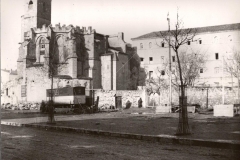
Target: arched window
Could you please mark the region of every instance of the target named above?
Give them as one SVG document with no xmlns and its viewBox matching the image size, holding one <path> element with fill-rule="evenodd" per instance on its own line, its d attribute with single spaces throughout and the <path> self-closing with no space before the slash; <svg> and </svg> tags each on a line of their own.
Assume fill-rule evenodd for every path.
<svg viewBox="0 0 240 160">
<path fill-rule="evenodd" d="M 30 0 L 29 3 L 29 5 L 32 5 L 33 4 L 32 0 Z"/>
<path fill-rule="evenodd" d="M 42 38 L 40 41 L 40 49 L 45 51 L 45 44 L 46 42 L 45 38 Z"/>
<path fill-rule="evenodd" d="M 44 58 L 46 45 L 46 39 L 44 37 L 40 37 L 38 43 L 37 41 L 36 56 L 36 63 L 43 63 L 44 62 Z"/>
<path fill-rule="evenodd" d="M 40 43 L 39 47 L 40 45 L 40 63 L 43 63 L 44 61 L 45 49 L 46 45 L 45 47 L 46 41 L 46 39 L 45 38 L 41 38 Z"/>
<path fill-rule="evenodd" d="M 32 9 L 33 4 L 32 0 L 30 0 L 28 4 L 28 9 Z"/>
<path fill-rule="evenodd" d="M 140 49 L 143 49 L 143 45 L 144 44 L 140 43 Z"/>
<path fill-rule="evenodd" d="M 149 48 L 152 48 L 152 43 L 150 41 L 149 46 Z"/>
</svg>

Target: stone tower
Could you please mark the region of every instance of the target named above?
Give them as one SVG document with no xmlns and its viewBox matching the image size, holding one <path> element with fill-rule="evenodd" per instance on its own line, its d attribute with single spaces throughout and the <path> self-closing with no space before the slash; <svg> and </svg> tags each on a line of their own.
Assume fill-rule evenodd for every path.
<svg viewBox="0 0 240 160">
<path fill-rule="evenodd" d="M 22 42 L 28 37 L 30 29 L 35 27 L 37 28 L 41 28 L 44 24 L 47 26 L 51 24 L 51 1 L 53 0 L 26 0 L 25 7 L 25 14 L 21 17 L 22 21 L 21 28 L 21 40 Z"/>
</svg>

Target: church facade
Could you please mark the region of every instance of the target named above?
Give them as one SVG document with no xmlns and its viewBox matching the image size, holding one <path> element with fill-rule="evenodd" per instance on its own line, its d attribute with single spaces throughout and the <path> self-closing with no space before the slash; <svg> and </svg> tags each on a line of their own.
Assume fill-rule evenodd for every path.
<svg viewBox="0 0 240 160">
<path fill-rule="evenodd" d="M 51 24 L 51 0 L 27 0 L 26 9 L 26 13 L 21 17 L 22 21 L 21 39 L 17 64 L 17 75 L 16 82 L 11 85 L 5 85 L 5 89 L 8 89 L 8 99 L 15 99 L 15 104 L 24 101 L 39 102 L 46 99 L 46 89 L 51 88 L 50 73 L 51 59 L 55 58 L 55 61 L 58 65 L 54 72 L 54 88 L 58 87 L 73 86 L 84 86 L 88 89 L 119 90 L 124 90 L 128 89 L 129 69 L 128 59 L 129 59 L 127 43 L 125 42 L 123 33 L 119 33 L 115 35 L 106 35 L 98 33 L 91 27 L 83 27 L 68 25 L 69 26 L 57 24 L 53 27 Z"/>
</svg>

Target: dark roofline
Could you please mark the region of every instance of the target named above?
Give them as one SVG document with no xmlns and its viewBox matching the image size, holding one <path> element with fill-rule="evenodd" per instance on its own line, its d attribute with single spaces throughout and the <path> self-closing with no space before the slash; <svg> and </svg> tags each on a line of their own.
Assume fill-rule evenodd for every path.
<svg viewBox="0 0 240 160">
<path fill-rule="evenodd" d="M 95 34 L 103 37 L 108 36 L 100 33 L 99 33 L 95 32 Z"/>
<path fill-rule="evenodd" d="M 10 70 L 5 69 L 1 69 L 1 71 L 7 72 L 10 73 Z"/>
<path fill-rule="evenodd" d="M 240 30 L 240 23 L 235 23 L 233 24 L 229 24 L 213 26 L 202 27 L 192 28 L 188 28 L 191 29 L 195 29 L 197 30 L 197 34 L 211 32 L 215 32 L 231 30 Z M 169 32 L 165 30 L 166 31 L 159 31 L 153 32 L 143 35 L 139 36 L 140 37 L 133 38 L 130 40 L 146 39 L 154 38 L 158 38 L 162 36 L 161 35 L 160 32 Z"/>
</svg>

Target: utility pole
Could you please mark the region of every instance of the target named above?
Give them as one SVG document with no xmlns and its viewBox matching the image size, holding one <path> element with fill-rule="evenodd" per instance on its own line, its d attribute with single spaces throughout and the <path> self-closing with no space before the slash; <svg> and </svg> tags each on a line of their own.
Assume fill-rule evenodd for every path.
<svg viewBox="0 0 240 160">
<path fill-rule="evenodd" d="M 171 66 L 171 53 L 170 38 L 170 23 L 169 12 L 167 16 L 168 25 L 169 39 L 169 73 L 170 71 L 169 80 L 169 106 L 173 105 L 172 104 L 172 92 L 171 81 L 172 77 Z"/>
<path fill-rule="evenodd" d="M 239 76 L 240 72 L 239 74 L 240 67 L 240 63 L 238 63 L 237 68 L 237 76 L 238 90 L 237 91 L 238 95 L 238 99 L 237 103 L 240 104 L 240 90 L 239 92 L 240 88 L 239 89 L 240 85 L 239 87 L 240 83 L 239 85 L 240 82 L 239 78 L 240 78 Z"/>
<path fill-rule="evenodd" d="M 224 81 L 224 56 L 222 56 L 222 103 L 224 106 L 224 83 L 223 85 Z"/>
</svg>

